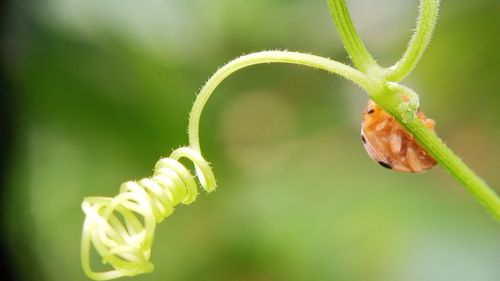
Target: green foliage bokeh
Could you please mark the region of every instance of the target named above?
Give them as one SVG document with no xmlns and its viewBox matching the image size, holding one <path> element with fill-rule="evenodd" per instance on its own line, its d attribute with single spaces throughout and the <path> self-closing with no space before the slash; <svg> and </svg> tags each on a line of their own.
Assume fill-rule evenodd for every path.
<svg viewBox="0 0 500 281">
<path fill-rule="evenodd" d="M 500 279 L 500 237 L 498 227 L 440 167 L 421 175 L 398 174 L 378 167 L 365 153 L 359 137 L 360 114 L 367 100 L 360 90 L 332 75 L 295 66 L 265 65 L 245 70 L 224 82 L 209 103 L 202 119 L 202 151 L 214 168 L 220 189 L 187 207 L 182 206 L 158 227 L 152 256 L 155 272 L 127 280 L 415 280 L 456 280 L 494 281 Z M 220 65 L 241 54 L 267 49 L 299 50 L 348 62 L 323 1 L 228 1 L 66 1 L 56 0 L 13 5 L 7 67 L 14 82 L 17 105 L 14 160 L 11 166 L 6 199 L 2 204 L 6 234 L 23 280 L 87 280 L 80 268 L 79 248 L 82 219 L 80 204 L 84 196 L 114 196 L 122 182 L 149 176 L 156 160 L 187 142 L 187 116 L 197 90 Z M 498 31 L 499 7 L 495 0 L 444 1 L 433 43 L 408 82 L 422 97 L 423 110 L 437 121 L 437 131 L 474 169 L 499 191 L 500 119 Z M 368 46 L 387 64 L 396 59 L 407 41 L 416 15 L 417 1 L 356 1 L 350 1 L 353 17 Z"/>
</svg>

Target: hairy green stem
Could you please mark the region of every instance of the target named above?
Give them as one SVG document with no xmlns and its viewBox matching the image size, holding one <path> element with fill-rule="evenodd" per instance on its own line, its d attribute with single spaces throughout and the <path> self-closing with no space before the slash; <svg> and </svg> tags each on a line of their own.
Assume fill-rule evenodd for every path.
<svg viewBox="0 0 500 281">
<path fill-rule="evenodd" d="M 361 40 L 351 19 L 345 0 L 328 0 L 328 6 L 337 28 L 339 34 L 346 50 L 357 69 L 365 73 L 381 70 L 380 68 Z"/>
<path fill-rule="evenodd" d="M 217 86 L 226 78 L 233 73 L 241 69 L 252 65 L 274 63 L 284 63 L 302 65 L 324 70 L 328 72 L 337 74 L 347 79 L 352 81 L 368 92 L 376 92 L 381 84 L 369 78 L 368 76 L 353 68 L 344 64 L 334 61 L 330 59 L 313 55 L 295 52 L 281 51 L 265 51 L 242 56 L 232 61 L 220 68 L 205 84 L 198 95 L 194 103 L 190 114 L 188 130 L 190 146 L 195 149 L 200 150 L 199 133 L 199 123 L 201 114 L 206 103 Z"/>
<path fill-rule="evenodd" d="M 437 21 L 439 9 L 439 0 L 421 0 L 419 7 L 419 15 L 417 21 L 417 25 L 414 34 L 409 42 L 408 46 L 401 59 L 392 66 L 386 69 L 386 76 L 389 81 L 401 81 L 413 70 L 430 43 L 435 26 Z"/>
<path fill-rule="evenodd" d="M 386 82 L 380 77 L 374 78 L 346 65 L 329 59 L 308 54 L 284 51 L 264 51 L 239 57 L 220 68 L 205 84 L 194 102 L 190 115 L 188 131 L 190 147 L 200 152 L 199 131 L 199 122 L 204 107 L 217 86 L 226 78 L 233 73 L 246 67 L 259 64 L 274 63 L 281 63 L 296 64 L 324 70 L 341 76 L 352 81 L 365 90 L 372 99 L 388 112 L 399 120 L 427 151 L 455 177 L 460 181 L 471 194 L 475 198 L 489 211 L 496 220 L 500 222 L 500 200 L 496 193 L 456 156 L 440 139 L 440 138 L 428 129 L 416 117 L 416 112 L 419 106 L 418 96 L 413 90 L 394 82 Z M 401 95 L 405 95 L 408 101 L 402 102 Z"/>
<path fill-rule="evenodd" d="M 383 108 L 397 119 L 418 141 L 427 152 L 464 186 L 467 191 L 483 206 L 484 206 L 496 221 L 500 223 L 500 199 L 493 189 L 491 188 L 462 161 L 435 133 L 430 130 L 413 114 L 418 107 L 418 102 L 412 102 L 411 100 L 418 96 L 410 89 L 401 85 L 394 83 L 387 83 L 387 91 L 392 92 L 392 95 L 387 94 L 380 104 Z M 390 96 L 399 96 L 403 94 L 410 98 L 409 102 L 400 104 L 396 106 L 392 103 L 383 102 Z"/>
<path fill-rule="evenodd" d="M 419 119 L 414 119 L 403 124 L 412 133 L 419 142 L 434 158 L 434 159 L 450 172 L 479 203 L 485 207 L 496 221 L 500 223 L 500 199 L 496 193 L 455 154 L 445 145 L 441 139 L 427 128 L 424 125 Z"/>
</svg>

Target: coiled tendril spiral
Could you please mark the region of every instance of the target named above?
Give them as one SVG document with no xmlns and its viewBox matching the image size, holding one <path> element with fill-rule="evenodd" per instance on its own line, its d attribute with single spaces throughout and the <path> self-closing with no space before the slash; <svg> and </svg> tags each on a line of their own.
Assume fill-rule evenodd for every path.
<svg viewBox="0 0 500 281">
<path fill-rule="evenodd" d="M 127 276 L 131 276 L 152 271 L 154 265 L 149 261 L 154 234 L 156 224 L 172 214 L 175 206 L 180 203 L 189 204 L 195 200 L 198 194 L 197 185 L 192 174 L 184 165 L 179 162 L 179 158 L 186 158 L 193 162 L 201 187 L 208 192 L 214 191 L 216 184 L 214 175 L 208 162 L 204 159 L 199 151 L 189 147 L 182 147 L 173 151 L 168 158 L 162 158 L 156 163 L 153 176 L 136 181 L 130 181 L 121 185 L 119 194 L 113 198 L 107 197 L 86 197 L 81 205 L 86 216 L 83 226 L 81 250 L 82 266 L 87 276 L 95 280 L 104 280 Z M 100 272 L 92 271 L 90 257 L 92 246 L 101 257 L 103 264 L 109 264 L 113 269 L 108 271 Z"/>
</svg>

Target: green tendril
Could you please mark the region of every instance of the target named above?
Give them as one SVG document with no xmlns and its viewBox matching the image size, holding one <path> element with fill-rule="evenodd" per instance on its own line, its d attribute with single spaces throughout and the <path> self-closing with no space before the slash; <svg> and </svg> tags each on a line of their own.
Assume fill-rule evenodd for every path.
<svg viewBox="0 0 500 281">
<path fill-rule="evenodd" d="M 424 52 L 430 43 L 437 20 L 439 12 L 439 0 L 421 0 L 419 7 L 419 14 L 417 20 L 417 25 L 415 31 L 408 44 L 408 46 L 401 59 L 392 66 L 386 69 L 386 73 L 385 74 L 388 80 L 393 81 L 401 81 L 413 70 L 418 62 L 421 58 Z"/>
<path fill-rule="evenodd" d="M 398 83 L 414 68 L 430 41 L 438 14 L 439 0 L 421 0 L 417 27 L 402 58 L 391 67 L 382 69 L 375 61 L 359 38 L 351 19 L 344 0 L 328 0 L 329 7 L 345 47 L 357 69 L 327 58 L 297 52 L 279 51 L 265 51 L 242 56 L 221 67 L 205 84 L 198 95 L 191 110 L 188 129 L 190 147 L 182 147 L 173 151 L 169 157 L 160 159 L 155 166 L 154 173 L 151 177 L 122 184 L 118 195 L 114 197 L 86 197 L 81 205 L 86 217 L 83 226 L 81 246 L 81 258 L 82 268 L 89 278 L 96 280 L 106 280 L 126 276 L 131 276 L 152 271 L 153 267 L 150 258 L 156 224 L 171 215 L 178 203 L 189 204 L 195 201 L 198 193 L 198 184 L 209 193 L 216 188 L 215 177 L 209 164 L 203 157 L 200 149 L 199 132 L 199 122 L 204 107 L 217 86 L 226 78 L 235 72 L 249 66 L 260 64 L 278 63 L 297 64 L 334 73 L 351 81 L 365 90 L 370 98 L 398 120 L 440 164 L 465 186 L 466 190 L 488 210 L 494 219 L 500 222 L 500 199 L 493 190 L 455 155 L 436 134 L 431 131 L 415 116 L 420 105 L 418 95 L 411 89 Z M 91 251 L 97 252 L 103 263 L 109 265 L 109 270 L 101 272 L 93 271 L 91 264 Z M 178 161 L 184 157 L 194 164 L 194 173 Z"/>
<path fill-rule="evenodd" d="M 226 78 L 233 73 L 246 67 L 259 64 L 279 63 L 283 63 L 301 65 L 323 70 L 332 73 L 336 74 L 353 82 L 368 92 L 379 92 L 382 86 L 380 82 L 372 79 L 368 76 L 357 70 L 349 66 L 330 59 L 318 56 L 296 52 L 280 51 L 263 51 L 239 57 L 219 69 L 205 84 L 198 95 L 195 101 L 190 114 L 188 132 L 189 136 L 190 146 L 195 149 L 200 150 L 199 139 L 199 124 L 201 114 L 208 100 L 217 86 Z"/>
<path fill-rule="evenodd" d="M 328 0 L 327 3 L 332 17 L 336 25 L 339 34 L 346 50 L 357 69 L 365 73 L 372 72 L 380 72 L 380 67 L 366 48 L 358 34 L 351 19 L 349 11 L 344 0 Z"/>
<path fill-rule="evenodd" d="M 173 213 L 174 207 L 180 203 L 189 204 L 195 201 L 198 193 L 197 184 L 191 172 L 179 162 L 179 158 L 185 158 L 193 162 L 196 169 L 196 175 L 202 188 L 208 192 L 215 190 L 216 184 L 214 175 L 209 164 L 198 151 L 188 147 L 182 147 L 173 151 L 169 158 L 162 158 L 156 163 L 153 176 L 136 181 L 130 181 L 121 185 L 119 194 L 114 198 L 100 197 L 86 197 L 81 205 L 86 216 L 83 227 L 81 247 L 81 258 L 83 270 L 89 278 L 96 280 L 106 280 L 126 276 L 132 276 L 153 271 L 153 264 L 149 261 L 156 224 Z M 92 270 L 90 259 L 91 245 L 102 259 L 102 264 L 109 264 L 112 269 L 102 272 Z"/>
</svg>

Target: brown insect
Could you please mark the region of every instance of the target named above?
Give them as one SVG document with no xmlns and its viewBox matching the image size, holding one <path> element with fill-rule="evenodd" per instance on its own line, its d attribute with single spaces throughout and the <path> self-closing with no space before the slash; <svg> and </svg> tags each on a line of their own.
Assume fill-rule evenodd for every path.
<svg viewBox="0 0 500 281">
<path fill-rule="evenodd" d="M 370 100 L 365 110 L 362 115 L 361 136 L 365 149 L 371 158 L 376 161 L 382 166 L 386 168 L 402 172 L 408 172 L 413 173 L 422 172 L 430 169 L 436 165 L 436 161 L 423 149 L 413 136 L 404 129 L 397 120 L 386 112 L 374 102 Z M 434 131 L 435 121 L 425 116 L 423 112 L 419 111 L 417 116 L 424 124 L 428 128 Z"/>
</svg>

